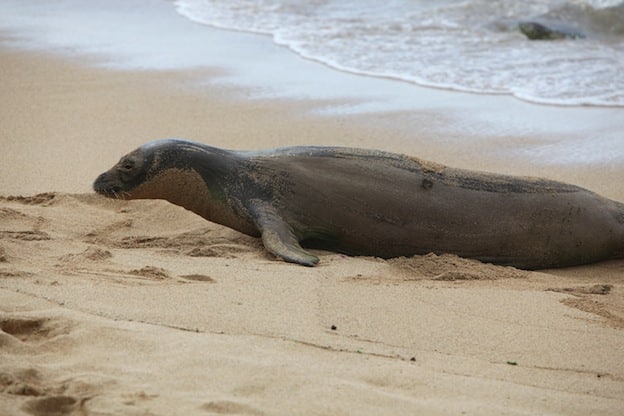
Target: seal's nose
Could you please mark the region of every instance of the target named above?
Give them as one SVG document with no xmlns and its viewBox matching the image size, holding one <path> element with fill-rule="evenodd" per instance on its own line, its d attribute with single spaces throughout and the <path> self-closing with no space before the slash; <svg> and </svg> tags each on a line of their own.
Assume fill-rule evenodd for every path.
<svg viewBox="0 0 624 416">
<path fill-rule="evenodd" d="M 121 189 L 109 172 L 106 172 L 99 175 L 96 179 L 93 184 L 93 189 L 96 193 L 104 195 L 110 197 L 116 197 Z"/>
</svg>

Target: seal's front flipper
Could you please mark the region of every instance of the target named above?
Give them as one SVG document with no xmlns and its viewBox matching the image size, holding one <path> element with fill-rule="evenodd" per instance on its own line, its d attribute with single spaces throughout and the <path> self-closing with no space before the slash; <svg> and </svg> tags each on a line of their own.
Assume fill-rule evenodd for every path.
<svg viewBox="0 0 624 416">
<path fill-rule="evenodd" d="M 250 212 L 257 226 L 261 233 L 264 246 L 270 252 L 286 261 L 307 266 L 313 266 L 317 264 L 319 259 L 302 248 L 292 229 L 269 203 L 259 200 L 253 200 L 249 205 Z"/>
</svg>

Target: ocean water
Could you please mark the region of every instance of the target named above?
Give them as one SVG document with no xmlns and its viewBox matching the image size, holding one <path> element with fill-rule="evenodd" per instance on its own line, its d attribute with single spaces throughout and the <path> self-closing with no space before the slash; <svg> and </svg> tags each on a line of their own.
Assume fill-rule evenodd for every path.
<svg viewBox="0 0 624 416">
<path fill-rule="evenodd" d="M 224 87 L 233 98 L 247 100 L 306 100 L 305 111 L 315 115 L 367 115 L 360 121 L 401 131 L 402 146 L 430 139 L 468 155 L 478 155 L 490 160 L 523 160 L 526 166 L 544 165 L 593 166 L 604 171 L 605 177 L 624 166 L 624 123 L 622 99 L 621 28 L 620 3 L 578 3 L 538 8 L 535 2 L 532 16 L 563 14 L 575 15 L 578 22 L 590 10 L 589 16 L 581 26 L 587 35 L 585 39 L 544 42 L 529 41 L 512 27 L 524 13 L 495 12 L 471 17 L 460 14 L 461 7 L 495 7 L 486 2 L 435 0 L 440 13 L 457 8 L 456 19 L 474 19 L 473 30 L 464 29 L 468 39 L 507 36 L 515 46 L 500 57 L 500 62 L 506 63 L 529 48 L 570 48 L 592 48 L 585 54 L 600 53 L 606 55 L 602 61 L 587 57 L 587 80 L 580 70 L 563 71 L 556 66 L 562 55 L 538 55 L 537 63 L 515 63 L 522 70 L 520 76 L 484 67 L 469 76 L 491 86 L 481 89 L 467 86 L 458 74 L 467 70 L 459 65 L 443 65 L 430 56 L 410 52 L 403 57 L 405 62 L 430 59 L 432 68 L 414 64 L 393 78 L 429 85 L 424 81 L 408 80 L 407 73 L 419 74 L 431 72 L 444 80 L 438 85 L 447 86 L 453 78 L 457 83 L 446 88 L 491 92 L 497 84 L 499 96 L 456 92 L 451 90 L 424 88 L 404 82 L 370 76 L 353 76 L 347 69 L 342 72 L 300 57 L 287 48 L 273 42 L 286 43 L 275 34 L 266 36 L 240 31 L 216 29 L 207 23 L 196 24 L 180 14 L 185 3 L 160 0 L 117 0 L 95 1 L 73 0 L 0 0 L 0 46 L 69 57 L 90 66 L 121 70 L 193 72 L 193 81 L 170 80 L 175 87 L 203 91 Z M 413 15 L 429 15 L 443 21 L 425 1 L 413 0 L 409 3 L 387 0 L 383 8 L 374 9 L 373 1 L 361 0 L 346 8 L 349 0 L 333 3 L 317 1 L 304 3 L 309 9 L 345 21 L 345 27 L 356 27 L 353 10 L 374 20 L 403 19 L 407 7 Z M 535 89 L 544 63 L 553 71 L 558 68 L 560 72 L 551 85 L 545 80 L 547 96 L 532 93 L 530 100 L 569 104 L 592 102 L 593 106 L 543 106 L 512 98 L 511 90 L 522 77 Z M 337 59 L 347 56 L 369 64 L 398 64 L 402 62 L 370 60 L 374 57 L 400 55 L 386 38 L 388 28 L 382 27 L 383 47 L 356 56 L 349 48 L 359 42 L 364 51 L 367 46 L 366 38 L 355 39 L 348 30 L 343 41 L 337 35 L 335 40 L 350 47 L 334 48 Z M 465 62 L 465 52 L 441 53 L 449 48 L 449 41 L 432 35 L 430 50 L 450 61 Z M 236 0 L 246 16 L 259 21 L 263 13 L 249 14 L 249 4 Z M 565 97 L 556 82 L 572 85 L 572 97 Z M 315 44 L 310 36 L 310 44 L 319 48 L 332 46 L 331 42 L 319 41 Z M 258 0 L 255 7 L 270 14 L 264 3 Z M 437 155 L 429 155 L 430 159 L 453 164 L 453 160 L 443 160 Z M 410 154 L 424 156 L 415 144 Z M 217 7 L 233 8 L 234 2 L 224 2 Z M 310 17 L 299 16 L 299 20 L 314 24 Z M 293 3 L 292 8 L 302 15 L 301 6 Z M 492 60 L 489 49 L 480 58 Z M 512 8 L 525 10 L 526 1 Z M 506 1 L 491 1 L 502 8 Z M 328 30 L 337 27 L 327 19 Z M 407 38 L 403 39 L 407 45 L 416 41 Z M 339 136 L 327 139 L 340 143 Z M 214 6 L 204 1 L 197 6 Z M 350 72 L 367 72 L 360 67 Z M 386 140 L 381 134 L 379 148 Z M 323 9 L 338 10 L 333 14 Z M 402 27 L 397 33 L 408 32 Z"/>
<path fill-rule="evenodd" d="M 499 0 L 385 0 L 298 0 L 176 0 L 174 4 L 178 13 L 195 22 L 220 28 L 270 35 L 275 42 L 308 59 L 315 60 L 342 71 L 400 80 L 420 85 L 468 92 L 494 94 L 509 94 L 524 100 L 543 104 L 601 106 L 624 106 L 624 2 L 620 0 Z M 529 40 L 519 29 L 519 23 L 528 21 L 540 23 L 576 36 L 555 40 Z"/>
</svg>

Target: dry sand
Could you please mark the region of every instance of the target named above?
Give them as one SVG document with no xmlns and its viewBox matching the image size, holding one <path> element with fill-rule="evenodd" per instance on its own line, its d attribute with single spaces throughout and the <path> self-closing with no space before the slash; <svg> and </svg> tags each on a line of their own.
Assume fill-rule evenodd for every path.
<svg viewBox="0 0 624 416">
<path fill-rule="evenodd" d="M 265 253 L 259 241 L 206 221 L 182 209 L 160 201 L 113 201 L 91 194 L 90 182 L 123 154 L 146 141 L 171 136 L 189 138 L 228 148 L 257 148 L 297 144 L 337 144 L 374 148 L 382 131 L 349 115 L 318 118 L 303 115 L 308 103 L 235 101 L 226 89 L 212 88 L 209 95 L 192 92 L 192 78 L 173 73 L 114 72 L 89 68 L 48 56 L 1 50 L 0 122 L 3 153 L 0 179 L 0 415 L 169 415 L 186 414 L 291 415 L 460 415 L 621 415 L 624 407 L 624 260 L 554 271 L 528 272 L 445 256 L 432 255 L 386 261 L 320 252 L 321 265 L 310 269 L 276 261 Z M 572 182 L 581 175 L 585 185 L 610 197 L 624 201 L 622 185 L 569 167 L 550 175 Z M 408 151 L 399 136 L 383 141 L 387 150 Z M 423 157 L 441 149 L 432 148 L 414 155 Z M 524 168 L 502 161 L 520 174 Z M 470 168 L 467 156 L 457 164 Z"/>
</svg>

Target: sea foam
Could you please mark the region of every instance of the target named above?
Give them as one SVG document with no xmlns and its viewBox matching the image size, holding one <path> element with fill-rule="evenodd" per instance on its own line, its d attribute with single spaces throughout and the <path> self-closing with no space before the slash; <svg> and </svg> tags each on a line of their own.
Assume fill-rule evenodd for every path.
<svg viewBox="0 0 624 416">
<path fill-rule="evenodd" d="M 372 0 L 297 1 L 243 0 L 228 2 L 213 0 L 178 0 L 174 3 L 179 13 L 195 22 L 222 28 L 270 35 L 277 44 L 283 45 L 305 58 L 318 61 L 336 69 L 359 74 L 397 79 L 421 85 L 475 93 L 510 94 L 527 101 L 559 105 L 624 106 L 624 2 L 601 0 L 552 1 L 536 0 L 521 2 L 510 0 L 499 1 L 479 0 L 462 1 L 390 0 L 383 2 Z M 584 38 L 543 41 L 531 41 L 519 31 L 518 22 L 535 21 L 551 27 L 583 33 Z"/>
</svg>

